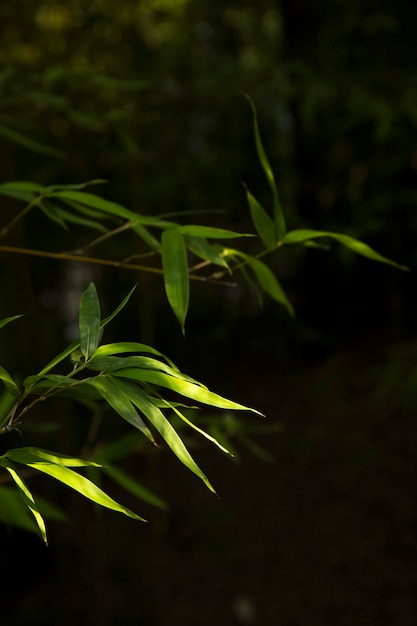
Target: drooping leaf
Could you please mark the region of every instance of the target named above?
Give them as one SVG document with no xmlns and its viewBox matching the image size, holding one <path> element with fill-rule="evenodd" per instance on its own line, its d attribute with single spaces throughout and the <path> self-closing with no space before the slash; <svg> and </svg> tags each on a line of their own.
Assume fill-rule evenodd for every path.
<svg viewBox="0 0 417 626">
<path fill-rule="evenodd" d="M 161 240 L 162 246 L 161 250 L 165 289 L 168 301 L 180 324 L 183 334 L 185 331 L 184 326 L 189 304 L 189 283 L 187 253 L 183 235 L 177 228 L 173 228 L 163 231 Z"/>
<path fill-rule="evenodd" d="M 176 392 L 181 395 L 211 406 L 224 409 L 239 410 L 248 410 L 262 415 L 259 411 L 232 401 L 210 391 L 206 388 L 194 383 L 160 372 L 149 370 L 134 368 L 129 368 L 114 372 L 114 377 L 121 377 L 131 379 L 140 382 L 150 383 L 155 385 L 164 387 Z"/>
<path fill-rule="evenodd" d="M 253 223 L 264 245 L 268 249 L 273 249 L 276 245 L 277 241 L 276 236 L 276 231 L 274 223 L 265 210 L 248 190 L 246 190 L 247 197 Z"/>
<path fill-rule="evenodd" d="M 95 356 L 99 357 L 124 353 L 149 353 L 161 357 L 174 369 L 179 370 L 170 359 L 162 353 L 149 345 L 135 342 L 117 342 L 110 344 L 104 344 L 98 347 Z"/>
<path fill-rule="evenodd" d="M 260 285 L 267 294 L 281 304 L 285 306 L 291 316 L 294 316 L 294 310 L 292 304 L 291 304 L 276 277 L 267 265 L 258 259 L 253 259 L 250 263 L 249 267 L 253 270 Z"/>
<path fill-rule="evenodd" d="M 20 391 L 18 386 L 15 382 L 11 376 L 4 368 L 0 366 L 0 380 L 2 380 L 6 388 L 9 393 L 15 396 L 19 395 Z"/>
<path fill-rule="evenodd" d="M 229 270 L 229 267 L 226 261 L 216 249 L 215 247 L 208 242 L 205 238 L 186 235 L 185 240 L 187 248 L 194 254 L 204 260 Z"/>
<path fill-rule="evenodd" d="M 131 397 L 137 407 L 151 423 L 160 434 L 177 457 L 185 466 L 202 480 L 210 490 L 214 492 L 214 489 L 208 479 L 191 456 L 179 435 L 158 407 L 152 401 L 149 396 L 130 381 L 125 381 L 125 385 L 131 388 Z"/>
<path fill-rule="evenodd" d="M 259 129 L 256 107 L 249 95 L 246 95 L 252 110 L 255 141 L 256 150 L 260 163 L 265 174 L 273 195 L 273 208 L 274 212 L 275 230 L 278 241 L 285 235 L 286 230 L 284 214 L 280 203 L 277 189 L 273 172 L 263 146 Z"/>
<path fill-rule="evenodd" d="M 4 326 L 13 321 L 22 317 L 24 316 L 22 315 L 17 315 L 9 317 L 0 320 L 0 328 L 4 327 Z"/>
<path fill-rule="evenodd" d="M 320 231 L 308 229 L 302 229 L 298 230 L 294 230 L 286 234 L 282 242 L 284 244 L 295 244 L 300 243 L 314 239 L 327 237 L 335 240 L 349 249 L 356 253 L 372 260 L 390 265 L 398 269 L 407 271 L 410 269 L 405 266 L 399 264 L 381 255 L 366 244 L 350 236 L 343 234 L 324 231 Z"/>
<path fill-rule="evenodd" d="M 71 457 L 54 452 L 33 447 L 23 447 L 10 450 L 2 457 L 23 464 L 45 462 L 70 467 L 99 466 L 97 463 L 74 457 Z"/>
<path fill-rule="evenodd" d="M 39 529 L 42 538 L 46 545 L 48 544 L 45 522 L 31 493 L 25 482 L 15 469 L 12 463 L 4 459 L 1 459 L 1 464 L 10 474 L 24 500 L 26 505 L 32 514 Z"/>
<path fill-rule="evenodd" d="M 52 477 L 76 491 L 98 505 L 124 514 L 127 516 L 140 521 L 146 521 L 139 516 L 113 499 L 90 480 L 65 466 L 42 462 L 40 463 L 31 463 L 26 465 Z"/>
<path fill-rule="evenodd" d="M 98 347 L 100 334 L 100 306 L 95 285 L 91 282 L 87 288 L 81 296 L 79 316 L 80 344 L 80 348 L 86 360 L 90 359 Z"/>
<path fill-rule="evenodd" d="M 168 406 L 173 410 L 178 417 L 191 428 L 215 445 L 226 454 L 233 456 L 231 452 L 225 447 L 214 437 L 207 432 L 200 428 L 185 416 L 175 405 L 168 402 Z"/>
<path fill-rule="evenodd" d="M 100 394 L 103 399 L 125 420 L 141 432 L 152 442 L 155 442 L 151 432 L 137 412 L 132 403 L 132 399 L 121 386 L 117 380 L 109 376 L 99 376 L 90 380 L 89 384 L 95 388 Z"/>
<path fill-rule="evenodd" d="M 92 208 L 97 209 L 103 212 L 130 220 L 134 220 L 138 218 L 137 214 L 127 209 L 121 205 L 104 199 L 94 194 L 80 191 L 70 190 L 51 192 L 47 197 L 56 197 L 61 199 L 74 201 Z"/>
</svg>

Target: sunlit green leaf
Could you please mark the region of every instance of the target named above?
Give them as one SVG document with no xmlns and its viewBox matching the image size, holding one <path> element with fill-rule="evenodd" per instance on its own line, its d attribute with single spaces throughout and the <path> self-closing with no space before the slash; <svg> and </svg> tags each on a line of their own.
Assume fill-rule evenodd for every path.
<svg viewBox="0 0 417 626">
<path fill-rule="evenodd" d="M 134 342 L 117 342 L 110 344 L 104 344 L 98 347 L 96 352 L 95 357 L 99 357 L 118 354 L 121 353 L 132 353 L 130 352 L 139 353 L 149 353 L 161 357 L 174 369 L 178 369 L 169 358 L 151 346 L 145 344 Z"/>
<path fill-rule="evenodd" d="M 162 248 L 162 262 L 166 295 L 171 307 L 180 323 L 183 332 L 189 304 L 189 285 L 188 266 L 186 248 L 182 233 L 176 228 L 172 228 L 164 231 L 161 238 Z"/>
<path fill-rule="evenodd" d="M 21 494 L 26 505 L 32 514 L 39 529 L 42 538 L 46 545 L 48 544 L 45 522 L 31 493 L 25 482 L 15 469 L 12 463 L 1 458 L 1 463 L 7 470 L 10 474 Z"/>
<path fill-rule="evenodd" d="M 91 282 L 88 287 L 81 296 L 79 318 L 80 340 L 80 348 L 86 360 L 92 356 L 98 347 L 100 334 L 100 306 L 95 285 Z"/>
<path fill-rule="evenodd" d="M 181 395 L 211 406 L 224 409 L 241 410 L 248 410 L 262 415 L 256 410 L 237 403 L 222 397 L 197 384 L 156 371 L 134 368 L 115 371 L 114 376 L 126 378 L 142 382 L 150 383 L 170 389 Z"/>
<path fill-rule="evenodd" d="M 65 466 L 46 463 L 31 463 L 27 465 L 56 479 L 84 496 L 88 499 L 103 507 L 122 513 L 136 520 L 145 521 L 145 520 L 122 505 L 118 503 L 91 481 L 83 476 Z"/>
<path fill-rule="evenodd" d="M 214 490 L 208 479 L 192 458 L 181 438 L 159 408 L 155 406 L 147 394 L 146 394 L 131 382 L 126 381 L 125 385 L 130 387 L 132 400 L 138 408 L 151 423 L 160 434 L 174 453 L 185 466 L 199 477 L 206 485 L 210 490 L 214 492 Z"/>
<path fill-rule="evenodd" d="M 149 429 L 138 414 L 132 403 L 132 399 L 113 377 L 102 376 L 93 378 L 88 383 L 95 387 L 103 399 L 125 420 L 145 435 L 150 441 L 154 442 L 153 436 Z"/>
<path fill-rule="evenodd" d="M 15 462 L 18 462 L 24 464 L 44 462 L 51 463 L 68 467 L 98 466 L 97 463 L 73 457 L 71 457 L 54 452 L 33 447 L 23 447 L 10 450 L 1 458 L 8 458 Z"/>
<path fill-rule="evenodd" d="M 282 242 L 284 244 L 295 244 L 304 242 L 313 239 L 325 237 L 332 238 L 349 249 L 358 254 L 366 257 L 375 261 L 385 263 L 402 270 L 409 270 L 406 266 L 401 265 L 381 255 L 366 244 L 350 236 L 343 234 L 324 231 L 319 231 L 308 229 L 301 229 L 292 231 L 286 234 Z"/>
<path fill-rule="evenodd" d="M 207 432 L 200 428 L 194 423 L 190 420 L 174 405 L 168 402 L 168 404 L 178 417 L 191 428 L 197 432 L 212 443 L 218 447 L 225 453 L 233 456 L 230 451 L 219 442 L 216 438 L 212 436 Z"/>
</svg>

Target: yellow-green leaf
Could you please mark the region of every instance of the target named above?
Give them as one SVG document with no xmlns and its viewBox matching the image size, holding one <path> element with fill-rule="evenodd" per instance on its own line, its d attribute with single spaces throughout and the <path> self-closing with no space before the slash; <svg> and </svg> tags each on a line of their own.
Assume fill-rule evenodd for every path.
<svg viewBox="0 0 417 626">
<path fill-rule="evenodd" d="M 172 228 L 164 231 L 161 238 L 162 247 L 161 250 L 165 289 L 168 301 L 180 324 L 183 332 L 185 331 L 184 326 L 189 304 L 189 284 L 188 267 L 186 247 L 183 236 L 178 228 Z"/>
</svg>

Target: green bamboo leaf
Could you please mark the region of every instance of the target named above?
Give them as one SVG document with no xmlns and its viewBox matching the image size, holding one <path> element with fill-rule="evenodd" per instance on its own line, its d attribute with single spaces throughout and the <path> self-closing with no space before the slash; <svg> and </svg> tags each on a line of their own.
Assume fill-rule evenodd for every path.
<svg viewBox="0 0 417 626">
<path fill-rule="evenodd" d="M 99 449 L 95 451 L 94 460 L 100 464 L 107 465 L 110 463 L 126 458 L 139 450 L 143 440 L 142 436 L 136 432 L 130 433 L 103 445 L 101 445 Z"/>
<path fill-rule="evenodd" d="M 165 289 L 168 301 L 180 324 L 183 334 L 185 330 L 184 326 L 189 304 L 189 284 L 187 254 L 183 236 L 178 228 L 173 228 L 164 231 L 161 238 L 162 248 L 162 264 L 163 268 Z"/>
<path fill-rule="evenodd" d="M 284 214 L 280 203 L 274 176 L 268 159 L 263 146 L 259 129 L 256 107 L 249 95 L 246 95 L 253 113 L 253 122 L 256 150 L 260 163 L 265 174 L 273 195 L 273 204 L 275 225 L 276 237 L 279 241 L 285 234 L 286 230 Z"/>
<path fill-rule="evenodd" d="M 54 185 L 50 185 L 42 189 L 47 193 L 57 191 L 76 190 L 81 190 L 87 187 L 95 185 L 100 185 L 108 182 L 104 179 L 95 179 L 83 183 L 77 184 Z"/>
<path fill-rule="evenodd" d="M 59 465 L 46 463 L 31 463 L 26 465 L 52 477 L 71 488 L 98 505 L 124 514 L 127 516 L 140 521 L 145 521 L 145 520 L 114 500 L 90 480 L 67 467 Z"/>
<path fill-rule="evenodd" d="M 293 307 L 282 288 L 276 277 L 270 269 L 270 268 L 258 259 L 253 258 L 249 266 L 253 271 L 260 285 L 267 294 L 278 302 L 286 307 L 290 315 L 294 317 L 294 311 Z"/>
<path fill-rule="evenodd" d="M 298 230 L 294 230 L 286 234 L 282 242 L 284 244 L 295 244 L 304 242 L 313 239 L 325 237 L 332 238 L 354 252 L 375 261 L 387 264 L 404 271 L 409 271 L 408 267 L 399 264 L 381 255 L 366 244 L 350 236 L 343 234 L 324 231 L 319 231 L 308 229 L 302 229 Z"/>
<path fill-rule="evenodd" d="M 39 201 L 38 205 L 40 209 L 50 220 L 54 221 L 60 225 L 60 226 L 66 230 L 68 230 L 67 225 L 59 209 L 44 199 L 45 200 Z"/>
<path fill-rule="evenodd" d="M 114 372 L 121 369 L 132 368 L 138 368 L 151 369 L 164 372 L 172 376 L 198 384 L 200 384 L 190 377 L 182 373 L 176 368 L 174 369 L 162 361 L 145 356 L 134 356 L 120 357 L 110 356 L 100 357 L 95 356 L 88 364 L 88 369 L 105 373 Z"/>
<path fill-rule="evenodd" d="M 152 401 L 148 395 L 146 394 L 134 384 L 126 380 L 123 386 L 130 387 L 131 397 L 137 407 L 151 423 L 160 434 L 177 457 L 185 466 L 202 480 L 211 491 L 215 492 L 210 482 L 191 456 L 179 435 L 158 407 Z"/>
<path fill-rule="evenodd" d="M 80 348 L 86 360 L 90 359 L 98 347 L 100 335 L 100 306 L 95 285 L 91 282 L 87 288 L 81 296 L 79 318 L 80 342 Z"/>
<path fill-rule="evenodd" d="M 172 409 L 179 418 L 191 428 L 215 445 L 221 450 L 228 455 L 233 456 L 233 454 L 225 447 L 214 437 L 207 432 L 200 428 L 185 416 L 175 405 L 168 402 L 168 406 Z"/>
<path fill-rule="evenodd" d="M 256 230 L 264 245 L 268 249 L 273 249 L 277 243 L 274 223 L 264 209 L 247 189 L 246 192 L 250 209 L 252 220 Z"/>
<path fill-rule="evenodd" d="M 45 375 L 66 358 L 70 357 L 70 355 L 80 347 L 80 341 L 76 340 L 50 361 L 37 375 L 38 380 Z M 133 293 L 136 287 L 135 285 L 123 300 L 109 316 L 101 320 L 100 325 L 100 329 L 104 328 L 125 306 Z M 10 321 L 16 318 L 8 318 Z M 14 317 L 20 317 L 19 315 Z"/>
<path fill-rule="evenodd" d="M 68 190 L 49 193 L 47 197 L 57 197 L 66 200 L 74 201 L 91 208 L 99 210 L 106 213 L 131 220 L 137 220 L 138 216 L 137 214 L 116 203 L 104 199 L 94 194 L 80 191 Z"/>
<path fill-rule="evenodd" d="M 109 476 L 112 480 L 116 482 L 136 497 L 146 502 L 163 510 L 167 510 L 168 508 L 167 504 L 161 499 L 135 479 L 134 479 L 119 468 L 112 466 L 106 466 L 102 471 Z"/>
<path fill-rule="evenodd" d="M 13 487 L 1 486 L 0 489 L 0 521 L 4 524 L 17 527 L 27 531 L 39 533 L 39 529 L 23 499 L 20 491 Z"/>
<path fill-rule="evenodd" d="M 24 316 L 22 315 L 17 315 L 9 317 L 0 320 L 0 328 L 4 327 L 4 326 L 13 321 L 22 317 Z"/>
<path fill-rule="evenodd" d="M 189 236 L 217 239 L 226 239 L 244 237 L 251 237 L 254 235 L 248 234 L 236 233 L 236 232 L 224 229 L 213 227 L 202 226 L 198 225 L 185 225 L 179 227 L 178 230 L 182 235 L 191 235 Z"/>
<path fill-rule="evenodd" d="M 31 493 L 25 482 L 15 469 L 12 463 L 1 458 L 1 463 L 10 474 L 23 498 L 26 505 L 32 514 L 39 529 L 42 538 L 46 545 L 48 545 L 48 543 L 45 522 Z"/>
<path fill-rule="evenodd" d="M 186 235 L 185 240 L 187 248 L 194 254 L 204 260 L 229 270 L 229 267 L 226 261 L 216 249 L 216 248 L 209 243 L 205 238 Z"/>
<path fill-rule="evenodd" d="M 71 457 L 54 452 L 33 447 L 23 447 L 10 450 L 2 457 L 20 463 L 24 464 L 44 462 L 51 463 L 68 467 L 74 467 L 93 466 L 100 467 L 97 463 L 73 457 Z"/>
<path fill-rule="evenodd" d="M 0 185 L 0 195 L 1 195 L 17 199 L 29 204 L 35 200 L 37 196 L 42 190 L 42 186 L 38 184 L 27 181 L 13 181 L 1 184 Z"/>
<path fill-rule="evenodd" d="M 152 347 L 145 344 L 133 342 L 118 342 L 110 344 L 104 344 L 98 347 L 94 357 L 99 357 L 118 354 L 121 353 L 138 352 L 149 353 L 162 358 L 174 369 L 178 370 L 171 360 L 159 351 Z"/>
<path fill-rule="evenodd" d="M 89 384 L 95 388 L 101 396 L 113 409 L 118 414 L 129 423 L 141 432 L 154 444 L 154 439 L 151 432 L 138 414 L 132 403 L 132 399 L 126 391 L 114 377 L 106 376 L 101 376 L 90 379 Z"/>
<path fill-rule="evenodd" d="M 148 229 L 139 222 L 134 222 L 136 223 L 132 223 L 132 229 L 145 243 L 149 245 L 149 247 L 156 251 L 159 251 L 161 243 L 150 233 Z"/>
<path fill-rule="evenodd" d="M 71 223 L 93 229 L 103 233 L 106 233 L 110 230 L 96 220 L 90 219 L 76 215 L 62 208 L 58 208 L 58 214 L 61 219 L 66 222 Z"/>
<path fill-rule="evenodd" d="M 210 391 L 206 388 L 192 382 L 168 375 L 162 372 L 135 368 L 130 368 L 114 372 L 114 377 L 120 377 L 129 379 L 144 383 L 149 383 L 170 389 L 181 395 L 211 406 L 224 409 L 239 410 L 248 410 L 256 413 L 262 415 L 259 411 L 232 401 Z"/>
<path fill-rule="evenodd" d="M 2 380 L 6 388 L 9 393 L 17 397 L 20 393 L 19 387 L 18 386 L 15 382 L 11 376 L 4 368 L 0 366 L 0 380 Z"/>
</svg>

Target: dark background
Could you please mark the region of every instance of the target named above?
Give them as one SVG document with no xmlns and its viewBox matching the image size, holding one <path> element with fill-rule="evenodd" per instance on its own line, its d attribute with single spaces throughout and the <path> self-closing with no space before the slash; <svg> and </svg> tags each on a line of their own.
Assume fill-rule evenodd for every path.
<svg viewBox="0 0 417 626">
<path fill-rule="evenodd" d="M 217 500 L 168 453 L 144 453 L 124 462 L 127 469 L 168 503 L 167 512 L 137 501 L 108 483 L 110 493 L 150 520 L 146 526 L 108 512 L 99 513 L 87 502 L 46 481 L 34 484 L 34 489 L 62 506 L 72 518 L 69 524 L 50 522 L 50 546 L 47 550 L 35 535 L 1 526 L 1 613 L 8 626 L 24 624 L 198 625 L 215 624 L 405 626 L 415 624 L 417 517 L 415 490 L 416 307 L 414 275 L 357 257 L 335 245 L 331 250 L 286 251 L 269 259 L 296 309 L 295 321 L 270 300 L 262 307 L 244 283 L 232 291 L 211 285 L 193 286 L 185 341 L 165 301 L 160 278 L 2 254 L 0 270 L 0 316 L 25 313 L 25 320 L 1 335 L 0 356 L 6 369 L 22 377 L 35 372 L 67 343 L 76 315 L 74 304 L 90 280 L 96 281 L 106 315 L 137 281 L 139 287 L 130 305 L 109 329 L 106 340 L 136 340 L 151 344 L 173 358 L 182 369 L 224 395 L 258 408 L 268 419 L 244 415 L 247 440 L 236 439 L 237 463 L 191 439 L 193 453 L 220 493 Z M 207 0 L 34 1 L 15 0 L 0 4 L 0 181 L 33 180 L 42 183 L 76 183 L 102 177 L 110 182 L 98 192 L 130 208 L 153 215 L 177 211 L 205 211 L 183 220 L 252 231 L 241 180 L 265 206 L 270 206 L 269 191 L 254 150 L 250 110 L 242 94 L 249 92 L 257 107 L 264 144 L 273 166 L 289 226 L 341 231 L 364 240 L 386 256 L 414 269 L 416 258 L 417 80 L 416 7 L 402 0 L 393 3 L 322 0 L 211 2 Z M 34 418 L 40 423 L 60 417 L 61 429 L 53 434 L 25 430 L 23 444 L 17 432 L 2 438 L 1 447 L 35 445 L 76 454 L 85 433 L 84 415 L 72 405 L 55 404 Z M 89 232 L 75 228 L 68 232 L 34 214 L 11 233 L 6 244 L 69 251 L 88 241 Z M 3 226 L 15 215 L 19 205 L 2 198 L 0 217 Z M 111 245 L 112 257 L 123 255 L 124 241 Z"/>
</svg>

